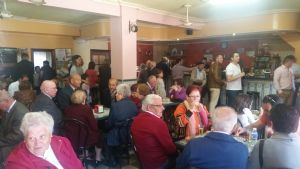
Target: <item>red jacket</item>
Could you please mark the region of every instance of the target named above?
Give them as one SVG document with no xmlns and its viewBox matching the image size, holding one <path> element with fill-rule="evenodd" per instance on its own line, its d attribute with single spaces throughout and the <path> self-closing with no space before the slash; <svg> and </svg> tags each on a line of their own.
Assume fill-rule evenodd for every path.
<svg viewBox="0 0 300 169">
<path fill-rule="evenodd" d="M 5 168 L 8 169 L 57 169 L 56 167 L 47 161 L 30 153 L 26 147 L 25 142 L 21 142 L 10 154 L 5 162 Z M 83 169 L 82 163 L 81 162 L 77 157 L 70 143 L 67 138 L 57 136 L 53 136 L 50 143 L 54 153 L 56 157 L 64 169 Z"/>
<path fill-rule="evenodd" d="M 88 105 L 76 104 L 72 104 L 72 105 L 66 108 L 64 112 L 64 117 L 67 118 L 74 118 L 88 125 L 89 137 L 87 139 L 87 145 L 90 146 L 94 146 L 95 144 L 99 147 L 102 147 L 101 139 L 101 135 L 98 128 L 96 119 L 95 118 L 93 114 L 92 110 Z M 70 140 L 73 145 L 75 149 L 75 150 L 81 146 L 83 146 L 83 143 L 85 138 L 82 137 L 87 136 L 88 132 L 87 134 L 84 130 L 81 134 L 82 138 L 78 140 L 78 128 L 77 126 L 69 125 L 65 125 L 65 136 Z"/>
<path fill-rule="evenodd" d="M 89 85 L 92 89 L 93 86 L 94 88 L 96 84 L 98 80 L 98 78 L 97 71 L 93 69 L 87 69 L 85 73 L 87 76 L 88 74 L 89 80 Z"/>
<path fill-rule="evenodd" d="M 145 112 L 141 112 L 135 117 L 131 127 L 131 130 L 134 143 L 137 149 L 138 155 L 141 161 L 142 165 L 148 169 L 153 169 L 157 168 L 161 166 L 166 162 L 168 158 L 176 153 L 176 148 L 172 140 L 168 130 L 167 126 L 163 120 L 155 116 Z"/>
</svg>

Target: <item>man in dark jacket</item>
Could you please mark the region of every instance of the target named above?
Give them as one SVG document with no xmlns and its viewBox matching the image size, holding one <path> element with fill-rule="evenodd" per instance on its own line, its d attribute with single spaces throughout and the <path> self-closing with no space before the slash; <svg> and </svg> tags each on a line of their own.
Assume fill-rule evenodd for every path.
<svg viewBox="0 0 300 169">
<path fill-rule="evenodd" d="M 81 76 L 78 74 L 72 74 L 74 75 L 70 75 L 69 81 L 69 85 L 68 85 L 59 91 L 56 97 L 56 99 L 58 106 L 62 112 L 64 111 L 66 107 L 68 107 L 71 103 L 71 99 L 70 101 L 71 96 L 75 90 L 80 88 L 81 82 Z"/>
<path fill-rule="evenodd" d="M 37 96 L 35 100 L 32 104 L 32 111 L 45 111 L 49 114 L 51 115 L 54 120 L 54 134 L 59 134 L 59 124 L 61 123 L 62 119 L 62 115 L 61 111 L 57 106 L 52 99 L 52 98 L 56 96 L 57 90 L 56 84 L 52 81 L 48 80 L 45 80 L 41 85 L 41 94 L 38 96 Z"/>
<path fill-rule="evenodd" d="M 21 53 L 23 54 L 21 56 L 22 60 L 16 64 L 15 69 L 15 75 L 14 79 L 16 80 L 20 78 L 20 76 L 26 74 L 29 78 L 30 82 L 33 83 L 34 66 L 32 62 L 29 61 L 29 57 L 27 53 Z"/>
<path fill-rule="evenodd" d="M 43 67 L 41 69 L 41 82 L 45 80 L 50 80 L 56 77 L 56 73 L 54 69 L 50 67 L 49 63 L 50 62 L 46 60 L 46 61 L 43 62 Z"/>
<path fill-rule="evenodd" d="M 2 116 L 1 118 L 0 129 L 0 165 L 6 159 L 9 154 L 14 148 L 17 145 L 23 140 L 23 136 L 20 130 L 21 120 L 22 122 L 23 117 L 29 110 L 22 104 L 18 102 L 9 96 L 8 92 L 4 90 L 0 90 L 0 109 L 5 112 Z"/>
</svg>

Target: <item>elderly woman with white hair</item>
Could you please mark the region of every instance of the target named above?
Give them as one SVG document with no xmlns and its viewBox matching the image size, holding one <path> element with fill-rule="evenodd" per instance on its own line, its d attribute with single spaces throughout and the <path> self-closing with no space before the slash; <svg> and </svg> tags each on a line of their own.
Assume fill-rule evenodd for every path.
<svg viewBox="0 0 300 169">
<path fill-rule="evenodd" d="M 138 112 L 137 107 L 129 98 L 131 96 L 131 92 L 130 88 L 128 84 L 119 84 L 116 89 L 116 102 L 112 104 L 106 126 L 108 130 L 107 139 L 107 145 L 110 146 L 118 146 L 122 144 L 125 144 L 127 140 L 123 140 L 123 138 L 126 138 L 126 133 L 127 135 L 129 131 L 121 130 L 120 131 L 119 124 L 125 122 L 126 122 L 126 120 L 130 119 L 136 116 Z M 116 162 L 114 161 L 115 160 L 113 156 L 111 156 L 110 160 L 114 160 L 112 161 L 112 163 Z"/>
<path fill-rule="evenodd" d="M 77 157 L 71 146 L 70 142 L 66 138 L 52 135 L 54 123 L 52 116 L 45 112 L 30 112 L 25 115 L 22 121 L 20 129 L 24 136 L 24 142 L 20 143 L 11 153 L 5 162 L 5 169 L 39 169 L 43 168 L 72 169 L 83 169 L 82 163 Z"/>
<path fill-rule="evenodd" d="M 82 122 L 87 125 L 88 129 L 88 133 L 84 132 L 86 131 L 80 131 L 83 136 L 87 136 L 87 143 L 86 143 L 88 147 L 95 147 L 95 163 L 97 166 L 101 164 L 103 159 L 102 154 L 102 144 L 103 146 L 102 139 L 102 134 L 99 130 L 97 124 L 97 122 L 89 105 L 86 104 L 86 100 L 87 96 L 85 91 L 81 90 L 77 90 L 71 95 L 71 99 L 72 105 L 71 105 L 65 109 L 64 113 L 64 117 L 67 119 L 76 119 Z M 70 139 L 72 143 L 75 150 L 76 150 L 81 146 L 83 146 L 85 138 L 81 137 L 79 140 L 77 137 L 78 130 L 77 126 L 71 125 L 66 125 L 64 126 L 66 137 Z"/>
</svg>

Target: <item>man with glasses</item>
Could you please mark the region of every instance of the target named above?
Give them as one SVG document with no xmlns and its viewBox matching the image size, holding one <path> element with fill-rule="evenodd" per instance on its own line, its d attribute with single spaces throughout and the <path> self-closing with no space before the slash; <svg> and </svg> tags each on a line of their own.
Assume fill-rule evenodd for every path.
<svg viewBox="0 0 300 169">
<path fill-rule="evenodd" d="M 134 144 L 138 153 L 138 157 L 140 161 L 143 168 L 151 169 L 166 168 L 172 168 L 176 158 L 172 157 L 176 154 L 176 148 L 173 142 L 169 133 L 168 128 L 165 122 L 161 119 L 164 108 L 162 104 L 162 99 L 160 96 L 153 94 L 148 94 L 144 99 L 142 105 L 142 112 L 138 114 L 135 118 L 132 124 L 131 129 Z"/>
</svg>

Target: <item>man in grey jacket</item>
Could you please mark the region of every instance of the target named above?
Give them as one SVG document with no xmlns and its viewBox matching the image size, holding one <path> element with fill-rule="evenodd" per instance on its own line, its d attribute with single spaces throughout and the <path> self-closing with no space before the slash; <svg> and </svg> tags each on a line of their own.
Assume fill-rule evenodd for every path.
<svg viewBox="0 0 300 169">
<path fill-rule="evenodd" d="M 264 143 L 261 141 L 256 144 L 253 150 L 249 159 L 248 168 L 251 169 L 260 169 L 260 168 L 264 169 L 271 168 L 276 169 L 283 168 L 296 169 L 300 168 L 300 161 L 299 163 L 300 155 L 300 137 L 296 133 L 298 128 L 299 120 L 299 112 L 295 109 L 291 107 L 284 104 L 278 104 L 271 110 L 271 114 L 270 118 L 272 123 L 272 127 L 274 132 L 270 139 L 265 139 Z M 261 161 L 259 156 L 260 148 L 261 148 L 260 144 L 263 144 Z"/>
<path fill-rule="evenodd" d="M 0 163 L 2 163 L 7 157 L 14 147 L 18 144 L 23 140 L 23 135 L 20 130 L 20 125 L 24 115 L 29 111 L 24 105 L 15 100 L 9 96 L 8 92 L 4 90 L 0 90 L 0 109 L 4 112 L 2 116 L 1 115 L 0 132 Z M 1 169 L 1 164 L 0 167 Z"/>
</svg>

